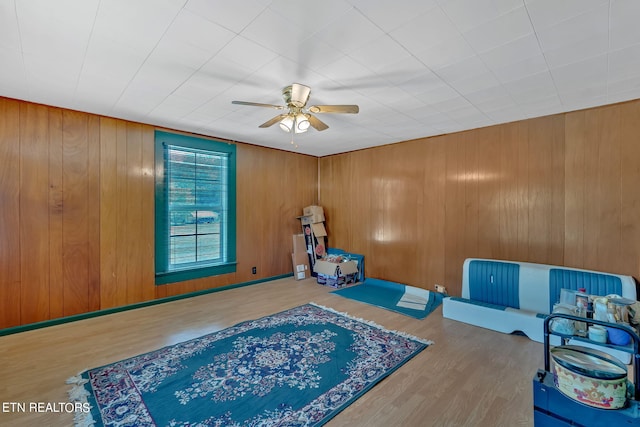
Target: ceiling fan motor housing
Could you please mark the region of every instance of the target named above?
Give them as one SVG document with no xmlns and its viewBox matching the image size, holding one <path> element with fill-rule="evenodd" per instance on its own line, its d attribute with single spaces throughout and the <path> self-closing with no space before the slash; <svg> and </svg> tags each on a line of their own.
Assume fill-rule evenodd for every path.
<svg viewBox="0 0 640 427">
<path fill-rule="evenodd" d="M 285 103 L 290 106 L 294 106 L 300 108 L 305 106 L 309 98 L 311 91 L 310 87 L 295 83 L 294 84 L 287 86 L 283 88 L 282 93 Z"/>
</svg>

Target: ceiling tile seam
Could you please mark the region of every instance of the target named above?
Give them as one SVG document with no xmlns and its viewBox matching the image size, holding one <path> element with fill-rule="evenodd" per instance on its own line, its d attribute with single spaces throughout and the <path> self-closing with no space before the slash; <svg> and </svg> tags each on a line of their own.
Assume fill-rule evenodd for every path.
<svg viewBox="0 0 640 427">
<path fill-rule="evenodd" d="M 511 91 L 507 89 L 501 79 L 496 74 L 492 67 L 489 67 L 482 55 L 472 47 L 473 50 L 479 60 L 496 80 L 505 91 L 510 99 L 516 107 L 521 118 L 526 116 L 525 112 L 523 111 L 519 102 L 514 97 Z M 455 24 L 444 8 L 443 12 L 451 22 L 454 25 L 465 42 L 470 45 L 465 35 Z M 476 107 L 491 123 L 495 123 L 497 121 L 484 111 Z M 534 35 L 535 33 L 535 29 L 529 15 L 525 2 L 523 0 L 523 4 L 527 13 Z M 461 95 L 468 102 L 475 107 L 475 104 L 468 100 L 465 96 Z M 506 12 L 492 19 L 496 19 L 510 12 Z M 536 40 L 540 49 L 541 50 L 539 41 L 536 33 Z M 547 63 L 546 58 L 545 59 L 545 63 Z M 549 69 L 548 64 L 547 65 L 547 69 Z"/>
<path fill-rule="evenodd" d="M 532 19 L 526 2 L 524 2 L 524 7 L 526 12 L 534 34 L 540 51 L 544 59 L 547 68 L 547 72 L 550 77 L 554 87 L 556 95 L 560 101 L 562 105 L 565 105 L 560 95 L 556 81 L 552 72 L 551 73 L 551 68 L 546 54 L 543 48 L 537 31 Z"/>
<path fill-rule="evenodd" d="M 207 17 L 197 13 L 197 12 L 191 10 L 187 7 L 189 2 L 190 1 L 186 0 L 185 6 L 183 4 L 183 9 L 195 14 L 201 17 L 207 21 L 219 26 L 229 31 L 239 35 L 257 19 L 262 15 L 269 6 L 265 6 L 255 17 L 242 28 L 239 32 L 225 26 L 222 23 L 210 20 Z"/>
<path fill-rule="evenodd" d="M 481 113 L 483 117 L 491 123 L 495 123 L 495 120 L 484 111 L 480 109 L 463 94 L 446 80 L 437 72 L 432 69 L 419 58 L 418 58 L 411 52 L 399 43 L 397 43 L 401 46 L 411 55 L 433 73 L 443 82 L 474 108 Z M 447 18 L 452 25 L 458 32 L 465 42 L 471 46 L 465 36 L 456 25 L 447 12 L 438 3 L 438 7 Z M 502 84 L 491 68 L 487 66 L 487 65 L 481 56 L 472 48 L 476 55 L 476 56 L 489 71 L 494 78 L 502 85 Z M 452 120 L 460 124 L 456 119 L 452 117 L 444 111 L 441 111 L 434 107 L 435 109 L 448 116 Z M 512 98 L 512 94 L 505 88 L 505 90 L 514 103 L 519 106 L 517 102 Z M 392 39 L 394 38 L 390 35 Z"/>
<path fill-rule="evenodd" d="M 606 75 L 607 83 L 605 87 L 605 99 L 609 98 L 610 65 L 611 57 L 610 53 L 611 51 L 611 30 L 612 26 L 611 22 L 612 16 L 612 4 L 611 0 L 609 0 L 608 14 L 608 18 L 607 23 L 608 21 L 607 32 L 607 66 Z"/>
<path fill-rule="evenodd" d="M 14 16 L 16 21 L 16 25 L 18 29 L 18 33 L 20 50 L 20 55 L 22 62 L 22 66 L 25 78 L 29 87 L 30 97 L 34 98 L 33 90 L 30 83 L 29 83 L 27 70 L 24 55 L 23 41 L 22 34 L 22 30 L 20 24 L 20 20 L 18 16 L 18 11 L 17 7 L 16 0 L 13 1 L 14 8 Z"/>
<path fill-rule="evenodd" d="M 87 56 L 93 35 L 95 26 L 102 2 L 99 1 L 95 12 L 93 21 L 90 32 L 84 51 L 82 62 L 75 85 L 73 98 L 73 102 L 77 102 L 76 99 L 78 89 L 81 77 L 84 69 Z"/>
<path fill-rule="evenodd" d="M 305 41 L 310 39 L 322 31 L 326 28 L 330 26 L 340 19 L 343 15 L 347 15 L 348 11 L 346 11 L 341 15 L 336 15 L 335 18 L 328 22 L 323 26 L 319 27 L 317 30 L 312 33 L 309 33 L 307 37 L 300 41 Z M 284 15 L 276 9 L 271 7 L 273 3 L 272 1 L 265 9 L 270 9 L 274 13 L 282 18 L 287 21 L 292 21 L 288 17 Z M 351 3 L 351 9 L 357 9 Z"/>
<path fill-rule="evenodd" d="M 232 33 L 235 34 L 229 41 L 220 47 L 217 51 L 207 58 L 199 68 L 194 70 L 183 82 L 178 85 L 146 115 L 149 116 L 153 114 L 166 100 L 177 92 L 187 82 L 195 75 L 200 72 L 203 68 L 230 44 L 239 37 L 250 41 L 252 40 L 242 35 L 215 22 L 205 19 L 215 25 L 219 26 Z M 231 86 L 224 91 L 202 102 L 187 113 L 181 116 L 182 119 L 187 117 L 218 97 L 230 90 Z M 237 83 L 244 81 L 257 72 L 259 70 L 256 70 L 246 78 L 238 81 Z M 183 9 L 191 13 L 196 13 L 186 8 Z M 265 8 L 258 16 L 259 16 L 264 12 Z M 277 57 L 268 63 L 272 63 Z M 223 117 L 229 114 L 227 112 Z"/>
<path fill-rule="evenodd" d="M 118 105 L 124 95 L 142 69 L 163 39 L 166 35 L 169 30 L 172 26 L 182 10 L 185 9 L 185 6 L 188 2 L 188 0 L 183 0 L 183 5 L 173 17 L 171 21 L 166 27 L 154 46 L 149 52 L 129 81 L 123 89 L 114 103 L 114 107 Z M 144 113 L 145 118 L 149 116 L 149 112 Z"/>
<path fill-rule="evenodd" d="M 430 67 L 405 46 L 401 43 L 388 32 L 381 28 L 377 23 L 372 20 L 358 8 L 354 6 L 354 9 L 366 19 L 379 29 L 391 39 L 395 43 L 428 70 L 434 74 L 439 80 L 451 89 L 467 102 L 471 105 L 475 107 L 468 99 L 439 74 Z M 449 17 L 439 4 L 436 7 L 440 9 L 451 22 L 455 26 Z M 485 118 L 493 123 L 493 120 L 482 111 L 479 110 Z M 439 112 L 446 115 L 457 123 L 457 120 L 453 119 L 445 112 L 433 107 Z M 407 116 L 419 123 L 421 123 L 414 118 Z M 430 106 L 433 104 L 425 104 Z"/>
</svg>

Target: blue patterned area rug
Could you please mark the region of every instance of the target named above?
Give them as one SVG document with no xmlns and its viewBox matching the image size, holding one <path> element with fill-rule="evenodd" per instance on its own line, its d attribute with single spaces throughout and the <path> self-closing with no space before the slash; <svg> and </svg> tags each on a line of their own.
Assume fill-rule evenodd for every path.
<svg viewBox="0 0 640 427">
<path fill-rule="evenodd" d="M 195 339 L 87 371 L 66 381 L 74 386 L 70 393 L 72 401 L 91 404 L 91 413 L 76 415 L 76 425 L 116 426 L 321 426 L 383 379 L 432 343 L 400 332 L 386 330 L 381 326 L 314 304 L 308 304 L 269 316 L 247 322 Z"/>
<path fill-rule="evenodd" d="M 366 278 L 362 284 L 343 288 L 332 292 L 343 297 L 362 302 L 419 319 L 424 319 L 442 303 L 444 295 L 439 293 L 398 283 L 372 278 Z"/>
</svg>

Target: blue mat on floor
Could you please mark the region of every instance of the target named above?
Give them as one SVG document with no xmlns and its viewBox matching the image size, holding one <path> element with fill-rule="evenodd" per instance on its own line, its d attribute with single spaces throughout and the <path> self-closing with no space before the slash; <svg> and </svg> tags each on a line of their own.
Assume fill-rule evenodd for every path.
<svg viewBox="0 0 640 427">
<path fill-rule="evenodd" d="M 340 289 L 332 292 L 343 297 L 366 303 L 372 305 L 419 319 L 423 319 L 439 306 L 442 302 L 444 295 L 439 293 L 398 283 L 391 282 L 379 279 L 367 278 L 361 284 Z"/>
</svg>

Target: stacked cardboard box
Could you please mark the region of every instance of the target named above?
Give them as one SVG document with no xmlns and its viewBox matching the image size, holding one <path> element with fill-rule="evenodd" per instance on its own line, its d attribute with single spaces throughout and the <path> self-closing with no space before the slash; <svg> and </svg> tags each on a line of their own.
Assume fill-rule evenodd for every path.
<svg viewBox="0 0 640 427">
<path fill-rule="evenodd" d="M 312 271 L 309 264 L 309 258 L 306 249 L 305 239 L 303 234 L 295 234 L 293 237 L 293 244 L 292 261 L 294 276 L 295 280 L 301 280 L 310 277 Z"/>
<path fill-rule="evenodd" d="M 313 268 L 318 260 L 322 259 L 326 254 L 326 241 L 327 233 L 324 224 L 325 217 L 322 206 L 311 205 L 313 206 L 308 206 L 303 209 L 303 215 L 296 218 L 301 220 L 302 229 L 305 240 L 306 252 L 309 258 L 309 263 L 312 270 L 312 275 L 315 275 Z"/>
<path fill-rule="evenodd" d="M 348 253 L 339 249 L 327 249 L 327 234 L 324 224 L 325 218 L 322 206 L 311 205 L 304 208 L 302 216 L 297 217 L 301 222 L 303 234 L 294 236 L 294 256 L 297 250 L 303 251 L 308 258 L 311 275 L 317 277 L 317 283 L 333 287 L 341 287 L 351 283 L 364 280 L 364 256 Z M 294 275 L 298 276 L 302 260 L 304 256 L 300 254 L 294 264 Z M 305 276 L 298 279 L 309 277 Z"/>
</svg>

